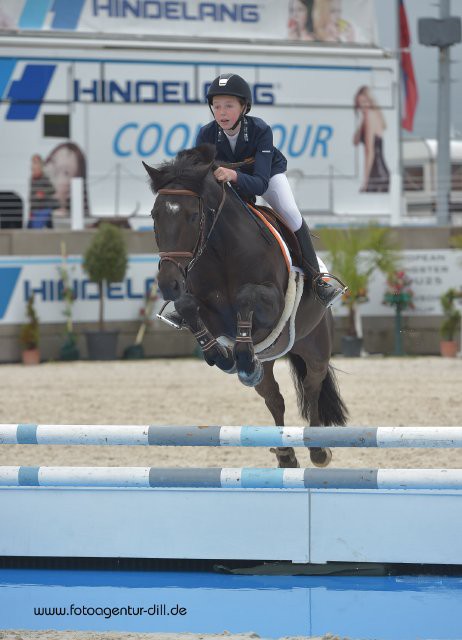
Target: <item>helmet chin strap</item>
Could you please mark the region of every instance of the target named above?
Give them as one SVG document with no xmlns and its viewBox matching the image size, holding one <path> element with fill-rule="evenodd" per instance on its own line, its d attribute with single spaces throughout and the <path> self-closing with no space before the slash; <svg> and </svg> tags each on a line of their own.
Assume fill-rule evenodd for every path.
<svg viewBox="0 0 462 640">
<path fill-rule="evenodd" d="M 231 127 L 230 128 L 231 131 L 234 131 L 241 122 L 242 121 L 247 109 L 247 105 L 244 105 L 244 106 L 238 118 L 233 126 Z"/>
</svg>

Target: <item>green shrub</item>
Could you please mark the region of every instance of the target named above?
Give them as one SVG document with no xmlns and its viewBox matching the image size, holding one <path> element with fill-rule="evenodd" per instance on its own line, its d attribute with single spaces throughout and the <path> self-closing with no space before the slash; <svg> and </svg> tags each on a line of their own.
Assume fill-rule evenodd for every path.
<svg viewBox="0 0 462 640">
<path fill-rule="evenodd" d="M 20 332 L 19 339 L 23 349 L 28 350 L 38 348 L 40 339 L 39 328 L 39 323 L 34 304 L 34 295 L 32 294 L 29 298 L 27 303 L 26 314 L 28 318 L 28 322 L 20 327 Z"/>
<path fill-rule="evenodd" d="M 125 276 L 128 261 L 126 244 L 121 229 L 109 223 L 102 223 L 98 229 L 86 251 L 84 257 L 83 268 L 87 273 L 90 280 L 98 285 L 100 303 L 99 308 L 99 327 L 100 331 L 104 331 L 104 283 L 108 284 L 122 281 Z"/>
<path fill-rule="evenodd" d="M 440 333 L 443 340 L 449 341 L 453 341 L 457 330 L 459 329 L 461 317 L 460 312 L 455 308 L 454 300 L 462 295 L 453 288 L 451 288 L 444 293 L 440 298 L 441 305 L 443 310 L 444 319 L 440 326 Z"/>
<path fill-rule="evenodd" d="M 348 290 L 344 296 L 342 301 L 348 310 L 349 323 L 348 335 L 356 336 L 355 318 L 358 311 L 358 305 L 368 300 L 368 289 L 370 279 L 374 271 L 378 270 L 387 275 L 396 271 L 398 263 L 398 245 L 394 242 L 390 229 L 372 224 L 366 227 L 354 229 L 323 229 L 317 230 L 328 253 L 327 260 L 331 273 L 335 274 L 348 286 Z"/>
</svg>

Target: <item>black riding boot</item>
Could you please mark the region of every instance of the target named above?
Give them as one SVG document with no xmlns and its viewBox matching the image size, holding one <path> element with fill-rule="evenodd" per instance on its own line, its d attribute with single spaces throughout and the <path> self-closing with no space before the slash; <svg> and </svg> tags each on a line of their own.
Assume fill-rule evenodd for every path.
<svg viewBox="0 0 462 640">
<path fill-rule="evenodd" d="M 297 238 L 302 252 L 302 264 L 304 271 L 312 285 L 316 296 L 325 307 L 329 307 L 339 299 L 348 288 L 344 286 L 337 286 L 323 280 L 320 276 L 319 265 L 308 227 L 304 220 L 300 229 L 295 232 Z"/>
</svg>

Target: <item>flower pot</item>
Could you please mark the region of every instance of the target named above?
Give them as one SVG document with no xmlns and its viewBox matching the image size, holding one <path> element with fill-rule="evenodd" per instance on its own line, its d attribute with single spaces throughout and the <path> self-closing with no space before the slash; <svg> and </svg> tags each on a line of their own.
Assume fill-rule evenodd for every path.
<svg viewBox="0 0 462 640">
<path fill-rule="evenodd" d="M 134 344 L 129 346 L 124 350 L 123 359 L 141 359 L 145 358 L 143 346 L 140 344 Z"/>
<path fill-rule="evenodd" d="M 22 351 L 22 361 L 24 365 L 36 365 L 40 364 L 40 352 L 38 348 L 33 349 L 27 349 Z"/>
<path fill-rule="evenodd" d="M 455 341 L 440 341 L 440 350 L 441 356 L 446 357 L 456 357 L 458 348 L 457 347 L 457 342 Z"/>
<path fill-rule="evenodd" d="M 60 347 L 60 359 L 64 361 L 74 361 L 80 359 L 80 352 L 77 346 L 74 342 L 67 341 Z"/>
<path fill-rule="evenodd" d="M 89 360 L 112 360 L 117 359 L 117 344 L 119 331 L 114 330 L 112 331 L 106 331 L 102 332 L 98 331 L 85 332 Z"/>
<path fill-rule="evenodd" d="M 355 336 L 342 336 L 341 340 L 341 344 L 342 354 L 347 357 L 359 357 L 361 354 L 363 339 Z"/>
</svg>

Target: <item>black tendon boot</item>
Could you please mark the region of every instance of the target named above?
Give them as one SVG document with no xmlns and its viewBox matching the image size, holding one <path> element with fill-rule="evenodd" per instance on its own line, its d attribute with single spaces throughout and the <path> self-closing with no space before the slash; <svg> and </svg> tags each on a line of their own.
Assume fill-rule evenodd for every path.
<svg viewBox="0 0 462 640">
<path fill-rule="evenodd" d="M 322 279 L 329 274 L 320 274 L 318 260 L 311 239 L 308 227 L 304 220 L 300 229 L 295 232 L 297 238 L 302 252 L 302 265 L 306 275 L 311 282 L 314 292 L 319 301 L 326 307 L 332 306 L 345 292 L 349 288 L 334 276 L 329 275 L 337 284 L 332 284 Z"/>
</svg>

